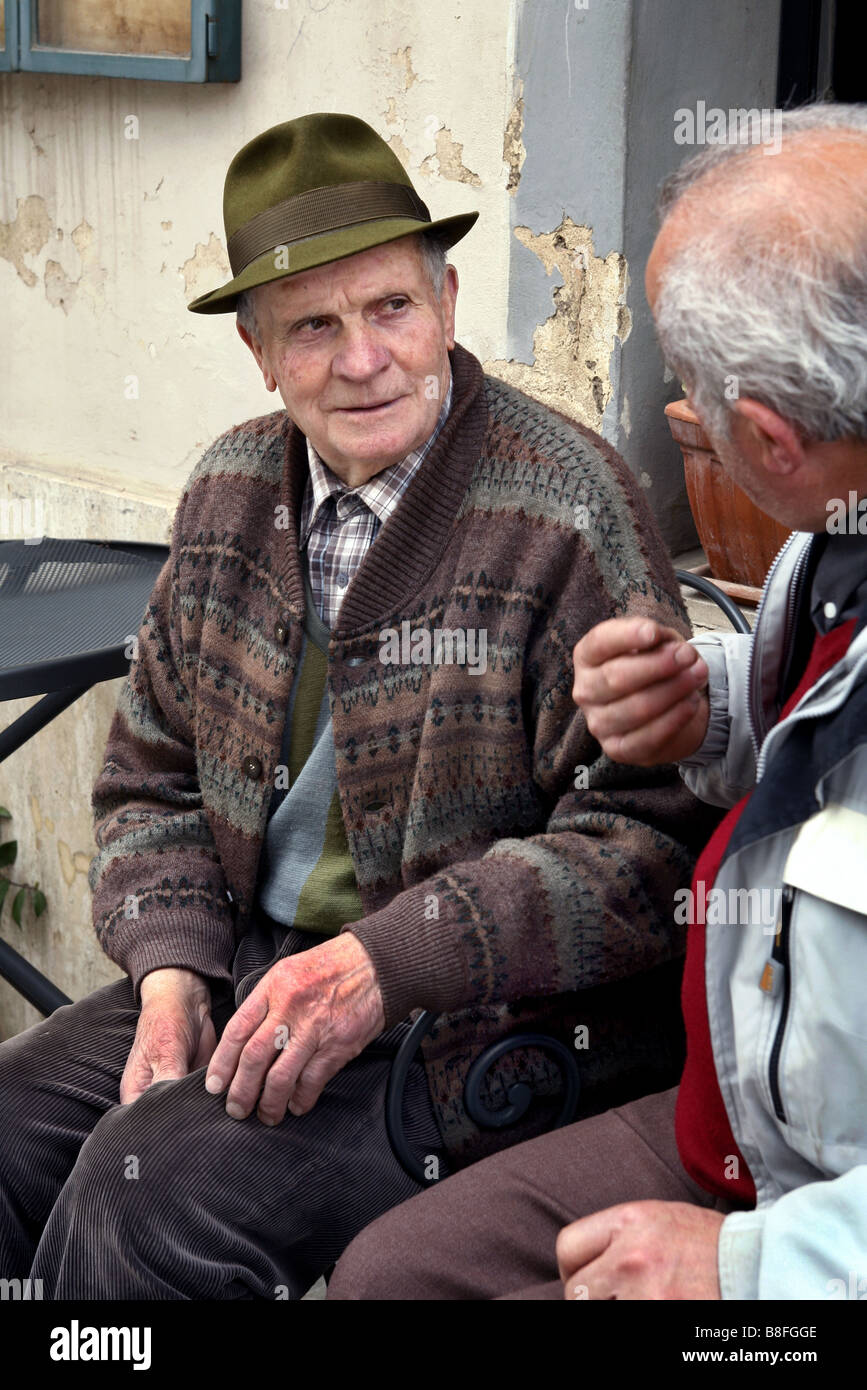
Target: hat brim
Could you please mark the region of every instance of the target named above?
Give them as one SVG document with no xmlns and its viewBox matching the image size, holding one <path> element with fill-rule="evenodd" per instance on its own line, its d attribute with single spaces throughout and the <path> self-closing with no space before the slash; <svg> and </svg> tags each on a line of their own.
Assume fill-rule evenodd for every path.
<svg viewBox="0 0 867 1390">
<path fill-rule="evenodd" d="M 270 250 L 254 261 L 225 285 L 192 300 L 187 306 L 190 311 L 208 314 L 235 311 L 237 295 L 244 291 L 357 253 L 420 232 L 435 233 L 449 248 L 466 235 L 478 218 L 478 212 L 470 212 L 430 222 L 417 221 L 404 217 L 397 217 L 344 227 L 290 244 L 280 260 L 288 260 L 288 267 L 275 268 L 275 249 Z"/>
</svg>

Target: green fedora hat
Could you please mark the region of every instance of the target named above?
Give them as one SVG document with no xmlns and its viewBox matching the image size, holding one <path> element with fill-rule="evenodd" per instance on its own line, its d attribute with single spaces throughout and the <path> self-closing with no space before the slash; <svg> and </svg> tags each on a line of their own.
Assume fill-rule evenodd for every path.
<svg viewBox="0 0 867 1390">
<path fill-rule="evenodd" d="M 315 113 L 272 127 L 250 141 L 234 156 L 225 179 L 223 211 L 228 254 L 233 278 L 223 286 L 191 301 L 187 308 L 196 313 L 233 312 L 239 292 L 423 231 L 434 232 L 450 247 L 470 230 L 479 214 L 471 212 L 432 221 L 427 206 L 416 193 L 403 166 L 384 140 L 366 122 L 347 114 Z"/>
</svg>

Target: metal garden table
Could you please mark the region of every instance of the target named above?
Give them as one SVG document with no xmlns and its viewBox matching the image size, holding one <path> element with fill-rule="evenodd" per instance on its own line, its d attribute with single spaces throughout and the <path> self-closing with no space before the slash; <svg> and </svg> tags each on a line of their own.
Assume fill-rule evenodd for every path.
<svg viewBox="0 0 867 1390">
<path fill-rule="evenodd" d="M 0 733 L 0 763 L 94 685 L 126 674 L 130 666 L 126 651 L 131 637 L 136 636 L 157 577 L 169 553 L 169 546 L 145 543 L 71 540 L 45 537 L 35 542 L 16 540 L 0 542 L 0 702 L 41 694 L 43 698 Z M 4 941 L 0 940 L 0 974 L 45 1016 L 71 1000 Z"/>
</svg>

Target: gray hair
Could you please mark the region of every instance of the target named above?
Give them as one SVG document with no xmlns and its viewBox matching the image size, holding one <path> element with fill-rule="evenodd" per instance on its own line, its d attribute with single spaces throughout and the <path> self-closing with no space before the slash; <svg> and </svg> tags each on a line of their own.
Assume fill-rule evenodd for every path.
<svg viewBox="0 0 867 1390">
<path fill-rule="evenodd" d="M 437 299 L 441 298 L 447 264 L 447 253 L 449 248 L 446 240 L 435 233 L 419 233 L 417 242 L 423 264 Z M 255 311 L 254 290 L 245 290 L 237 296 L 235 305 L 237 321 L 252 337 L 259 339 L 259 329 Z"/>
<path fill-rule="evenodd" d="M 654 314 L 665 359 L 681 378 L 707 430 L 722 439 L 730 438 L 732 401 L 740 397 L 754 398 L 790 422 L 804 438 L 819 441 L 867 437 L 867 185 L 863 179 L 848 179 L 834 164 L 822 161 L 823 183 L 841 199 L 832 206 L 803 178 L 796 184 L 785 178 L 775 187 L 763 178 L 766 160 L 776 157 L 746 143 L 712 146 L 686 162 L 664 183 L 658 205 L 662 223 L 682 199 L 719 197 L 719 220 L 712 229 L 706 214 L 700 230 L 673 255 L 663 272 Z M 817 133 L 831 132 L 853 140 L 863 149 L 867 140 L 867 105 L 826 103 L 780 113 L 784 148 L 810 140 L 817 160 L 823 159 Z M 695 187 L 709 174 L 708 186 Z"/>
<path fill-rule="evenodd" d="M 447 265 L 447 255 L 449 247 L 447 241 L 435 233 L 420 233 L 418 243 L 421 257 L 437 300 L 441 298 Z"/>
<path fill-rule="evenodd" d="M 235 305 L 237 323 L 249 333 L 252 338 L 259 339 L 259 329 L 255 309 L 253 290 L 245 290 L 237 295 Z"/>
</svg>

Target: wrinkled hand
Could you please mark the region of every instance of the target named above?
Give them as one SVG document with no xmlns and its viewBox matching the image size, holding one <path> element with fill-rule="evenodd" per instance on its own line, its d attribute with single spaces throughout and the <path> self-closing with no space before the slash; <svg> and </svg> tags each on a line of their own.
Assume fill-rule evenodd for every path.
<svg viewBox="0 0 867 1390">
<path fill-rule="evenodd" d="M 646 618 L 618 618 L 599 623 L 576 644 L 573 654 L 574 673 L 573 700 L 584 712 L 588 728 L 612 761 L 644 766 L 677 761 L 694 753 L 704 740 L 710 715 L 706 688 L 708 667 L 695 648 L 673 629 Z"/>
<path fill-rule="evenodd" d="M 719 1230 L 724 1218 L 720 1213 L 685 1203 L 661 1201 L 638 1201 L 614 1206 L 574 1222 L 561 1230 L 555 1247 L 566 1299 L 614 1300 L 718 1300 L 721 1296 L 717 1269 Z"/>
<path fill-rule="evenodd" d="M 210 1014 L 210 990 L 206 981 L 194 972 L 177 968 L 154 970 L 144 977 L 141 986 L 142 1005 L 134 1041 L 121 1079 L 120 1104 L 130 1104 L 155 1082 L 168 1079 L 179 1079 L 206 1065 L 216 1045 L 216 1033 Z"/>
<path fill-rule="evenodd" d="M 228 1087 L 226 1110 L 233 1118 L 246 1118 L 257 1104 L 258 1119 L 271 1126 L 283 1121 L 288 1107 L 295 1116 L 309 1112 L 327 1083 L 383 1029 L 385 1023 L 382 999 L 373 964 L 361 942 L 349 931 L 273 965 L 226 1025 L 208 1068 L 205 1086 L 214 1095 Z"/>
</svg>

